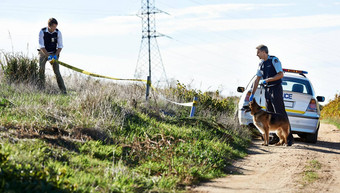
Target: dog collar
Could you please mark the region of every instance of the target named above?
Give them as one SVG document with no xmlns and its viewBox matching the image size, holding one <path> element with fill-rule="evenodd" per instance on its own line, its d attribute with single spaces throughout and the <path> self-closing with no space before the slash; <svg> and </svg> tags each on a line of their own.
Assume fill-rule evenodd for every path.
<svg viewBox="0 0 340 193">
<path fill-rule="evenodd" d="M 261 112 L 261 110 L 255 113 L 254 112 L 254 116 L 255 116 Z"/>
</svg>

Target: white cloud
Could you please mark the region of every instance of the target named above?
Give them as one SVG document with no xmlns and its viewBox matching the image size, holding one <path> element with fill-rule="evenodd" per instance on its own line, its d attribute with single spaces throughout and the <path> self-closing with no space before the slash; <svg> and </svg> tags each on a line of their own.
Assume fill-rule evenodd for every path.
<svg viewBox="0 0 340 193">
<path fill-rule="evenodd" d="M 136 16 L 111 16 L 113 17 L 108 17 L 100 19 L 83 22 L 79 23 L 80 22 L 70 22 L 64 24 L 62 29 L 64 34 L 73 37 L 99 36 L 110 35 L 120 35 L 135 32 L 136 30 L 140 30 L 141 26 L 141 19 Z"/>
<path fill-rule="evenodd" d="M 120 35 L 134 32 L 141 28 L 141 19 L 136 16 L 114 16 L 100 19 L 84 21 L 82 22 L 69 21 L 67 22 L 59 23 L 58 28 L 62 31 L 63 35 L 71 37 L 101 36 L 108 35 Z M 9 30 L 13 36 L 33 36 L 37 37 L 40 29 L 45 26 L 45 22 L 27 22 L 23 20 L 7 19 L 0 19 L 0 26 L 2 26 L 0 32 L 1 35 L 8 33 Z"/>
<path fill-rule="evenodd" d="M 263 7 L 277 7 L 290 6 L 293 4 L 216 4 L 212 5 L 207 5 L 195 6 L 179 9 L 169 10 L 170 13 L 175 17 L 196 16 L 207 18 L 213 18 L 220 17 L 222 14 L 227 13 L 233 11 L 244 11 L 257 9 Z"/>
<path fill-rule="evenodd" d="M 180 31 L 188 30 L 211 31 L 219 31 L 242 30 L 265 30 L 269 29 L 276 30 L 299 29 L 315 28 L 330 27 L 340 27 L 340 14 L 338 15 L 318 15 L 304 16 L 288 17 L 266 18 L 239 19 L 226 19 L 218 18 L 214 19 L 196 16 L 197 17 L 185 18 L 173 18 L 159 22 L 163 32 L 170 33 L 174 33 Z"/>
</svg>

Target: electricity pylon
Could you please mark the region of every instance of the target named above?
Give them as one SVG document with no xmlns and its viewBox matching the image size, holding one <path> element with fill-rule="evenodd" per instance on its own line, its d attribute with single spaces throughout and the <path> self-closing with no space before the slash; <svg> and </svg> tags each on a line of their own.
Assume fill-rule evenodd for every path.
<svg viewBox="0 0 340 193">
<path fill-rule="evenodd" d="M 141 0 L 142 6 L 141 4 L 141 9 L 139 15 L 142 19 L 142 38 L 138 58 L 136 67 L 135 72 L 135 78 L 141 78 L 143 79 L 148 77 L 148 80 L 152 81 L 152 85 L 157 86 L 165 86 L 169 85 L 168 82 L 165 70 L 156 38 L 162 35 L 156 32 L 155 15 L 156 13 L 160 13 L 162 12 L 155 7 L 154 0 Z M 147 98 L 148 96 L 148 90 L 147 92 Z"/>
</svg>

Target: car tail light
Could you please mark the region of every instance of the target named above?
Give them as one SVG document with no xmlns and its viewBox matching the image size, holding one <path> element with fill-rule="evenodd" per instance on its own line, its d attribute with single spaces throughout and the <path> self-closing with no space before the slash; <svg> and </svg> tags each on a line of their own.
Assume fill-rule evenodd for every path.
<svg viewBox="0 0 340 193">
<path fill-rule="evenodd" d="M 249 102 L 249 99 L 251 95 L 251 92 L 249 90 L 245 98 L 245 102 Z"/>
<path fill-rule="evenodd" d="M 317 112 L 317 107 L 316 100 L 315 99 L 311 99 L 311 100 L 306 111 L 311 112 Z"/>
</svg>

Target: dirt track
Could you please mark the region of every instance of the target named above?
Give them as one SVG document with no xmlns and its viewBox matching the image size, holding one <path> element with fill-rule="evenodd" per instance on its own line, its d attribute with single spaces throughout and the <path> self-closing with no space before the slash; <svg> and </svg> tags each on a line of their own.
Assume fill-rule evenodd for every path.
<svg viewBox="0 0 340 193">
<path fill-rule="evenodd" d="M 216 179 L 201 185 L 191 190 L 195 192 L 216 192 L 220 193 L 225 192 L 340 192 L 340 131 L 334 126 L 326 124 L 321 124 L 318 140 L 317 144 L 309 144 L 301 141 L 299 137 L 294 135 L 295 139 L 295 143 L 291 147 L 261 146 L 262 141 L 258 140 L 254 141 L 252 146 L 249 150 L 249 155 L 244 159 L 236 161 L 230 169 L 231 174 L 224 178 Z M 321 168 L 314 171 L 319 177 L 313 182 L 307 182 L 303 177 L 306 170 L 306 165 L 310 165 L 310 160 L 316 160 L 321 164 Z"/>
</svg>

